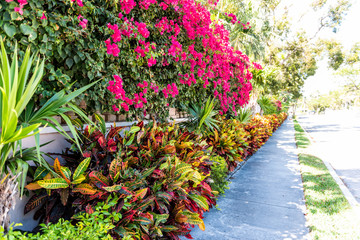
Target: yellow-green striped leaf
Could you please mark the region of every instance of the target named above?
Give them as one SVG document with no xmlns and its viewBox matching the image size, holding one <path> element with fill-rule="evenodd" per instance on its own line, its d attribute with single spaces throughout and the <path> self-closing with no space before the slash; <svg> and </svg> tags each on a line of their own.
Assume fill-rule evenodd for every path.
<svg viewBox="0 0 360 240">
<path fill-rule="evenodd" d="M 180 164 L 176 167 L 175 174 L 175 176 L 179 174 L 181 174 L 179 175 L 185 174 L 193 170 L 191 165 L 190 164 L 182 163 Z"/>
<path fill-rule="evenodd" d="M 194 194 L 189 194 L 188 197 L 197 203 L 198 206 L 206 210 L 209 210 L 209 208 L 206 198 L 202 196 Z"/>
<path fill-rule="evenodd" d="M 41 180 L 37 181 L 37 182 L 40 186 L 46 189 L 52 189 L 65 188 L 69 187 L 69 186 L 65 179 L 61 178 L 55 178 L 51 179 Z"/>
<path fill-rule="evenodd" d="M 88 158 L 84 159 L 79 165 L 76 169 L 73 175 L 73 180 L 76 180 L 79 176 L 85 172 L 88 167 L 90 163 L 91 159 L 89 156 Z"/>
</svg>

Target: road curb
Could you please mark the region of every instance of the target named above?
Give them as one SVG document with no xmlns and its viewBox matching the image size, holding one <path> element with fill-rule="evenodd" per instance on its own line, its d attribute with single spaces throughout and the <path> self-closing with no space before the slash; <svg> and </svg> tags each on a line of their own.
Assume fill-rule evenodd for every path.
<svg viewBox="0 0 360 240">
<path fill-rule="evenodd" d="M 348 188 L 337 174 L 333 167 L 331 165 L 322 154 L 317 151 L 315 146 L 315 149 L 315 153 L 322 161 L 325 165 L 329 171 L 331 175 L 336 182 L 340 188 L 345 197 L 353 209 L 355 210 L 359 217 L 360 217 L 360 205 L 355 198 Z M 298 122 L 299 125 L 301 126 L 305 133 L 311 144 L 312 146 L 313 144 L 314 147 L 316 143 L 306 129 Z"/>
</svg>

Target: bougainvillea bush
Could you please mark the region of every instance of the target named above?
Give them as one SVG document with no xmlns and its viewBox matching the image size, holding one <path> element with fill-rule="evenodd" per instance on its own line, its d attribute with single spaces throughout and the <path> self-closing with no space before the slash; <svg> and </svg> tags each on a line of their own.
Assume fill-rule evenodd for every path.
<svg viewBox="0 0 360 240">
<path fill-rule="evenodd" d="M 112 111 L 142 116 L 149 113 L 161 118 L 167 116 L 167 106 L 175 106 L 179 103 L 203 100 L 211 96 L 215 97 L 222 113 L 235 110 L 247 102 L 252 88 L 250 81 L 252 75 L 248 69 L 250 65 L 248 57 L 239 51 L 235 51 L 229 44 L 229 33 L 222 25 L 212 21 L 210 10 L 217 4 L 211 2 L 203 4 L 194 0 L 124 0 L 116 1 L 82 0 L 1 0 L 0 13 L 2 20 L 0 27 L 0 35 L 7 38 L 7 46 L 13 49 L 13 39 L 17 39 L 22 49 L 29 45 L 45 56 L 47 72 L 38 99 L 40 104 L 52 95 L 54 90 L 82 86 L 97 79 L 103 79 L 94 89 L 83 96 L 87 103 L 88 111 Z"/>
</svg>

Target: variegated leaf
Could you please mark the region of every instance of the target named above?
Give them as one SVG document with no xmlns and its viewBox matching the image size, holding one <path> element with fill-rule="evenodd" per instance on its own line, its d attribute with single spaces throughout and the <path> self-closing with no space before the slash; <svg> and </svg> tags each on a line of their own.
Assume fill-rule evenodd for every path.
<svg viewBox="0 0 360 240">
<path fill-rule="evenodd" d="M 194 194 L 189 194 L 188 197 L 197 203 L 198 206 L 206 210 L 209 210 L 209 208 L 206 198 L 202 196 Z"/>
<path fill-rule="evenodd" d="M 36 194 L 31 197 L 25 206 L 24 210 L 24 214 L 26 214 L 32 210 L 39 206 L 46 201 L 47 197 L 48 199 L 47 193 L 43 192 L 41 194 L 37 195 Z"/>
<path fill-rule="evenodd" d="M 191 165 L 189 164 L 184 163 L 180 163 L 176 168 L 175 172 L 175 176 L 178 175 L 182 175 L 187 173 L 191 171 L 193 171 L 193 169 Z"/>
<path fill-rule="evenodd" d="M 61 178 L 54 178 L 52 179 L 40 180 L 36 182 L 42 187 L 48 189 L 54 189 L 65 188 L 69 187 L 69 186 L 65 179 Z"/>
<path fill-rule="evenodd" d="M 86 181 L 86 177 L 82 174 L 78 176 L 78 178 L 71 182 L 73 183 L 71 184 L 76 184 L 74 185 L 82 183 L 85 179 Z"/>
<path fill-rule="evenodd" d="M 79 176 L 85 172 L 89 165 L 91 160 L 90 156 L 89 158 L 84 159 L 78 166 L 75 171 L 73 175 L 73 180 L 76 180 Z"/>
<path fill-rule="evenodd" d="M 76 187 L 72 189 L 72 192 L 80 192 L 81 194 L 88 195 L 92 195 L 96 193 L 98 191 L 95 189 L 90 185 L 86 183 L 83 183 L 76 186 Z"/>
<path fill-rule="evenodd" d="M 150 168 L 142 172 L 141 177 L 143 179 L 147 177 L 152 174 L 153 170 L 154 171 L 156 167 L 157 166 Z"/>
<path fill-rule="evenodd" d="M 102 173 L 96 171 L 92 171 L 89 175 L 89 176 L 92 181 L 98 188 L 102 189 L 104 187 L 108 187 L 109 185 L 109 181 L 106 177 L 102 175 Z"/>
<path fill-rule="evenodd" d="M 35 172 L 34 177 L 34 181 L 41 179 L 43 179 L 49 172 L 49 170 L 44 167 L 38 167 Z"/>
</svg>

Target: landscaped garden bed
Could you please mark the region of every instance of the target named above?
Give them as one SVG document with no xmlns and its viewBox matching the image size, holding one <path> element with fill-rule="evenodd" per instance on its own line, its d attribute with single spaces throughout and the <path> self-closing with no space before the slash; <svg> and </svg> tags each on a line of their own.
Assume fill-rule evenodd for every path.
<svg viewBox="0 0 360 240">
<path fill-rule="evenodd" d="M 198 135 L 172 124 L 160 124 L 153 122 L 145 126 L 142 121 L 121 134 L 122 127 L 112 127 L 107 131 L 102 121 L 95 126 L 88 126 L 79 133 L 82 139 L 81 150 L 74 145 L 61 156 L 66 160 L 63 165 L 56 159 L 50 171 L 43 167 L 36 168 L 33 182 L 25 187 L 35 193 L 26 206 L 25 213 L 37 207 L 35 217 L 45 224 L 56 223 L 62 218 L 68 220 L 83 212 L 92 220 L 81 220 L 93 224 L 100 224 L 92 215 L 99 207 L 99 203 L 105 202 L 109 204 L 104 222 L 111 224 L 106 233 L 115 238 L 148 239 L 176 239 L 183 235 L 191 238 L 190 231 L 196 225 L 204 229 L 202 218 L 203 213 L 216 205 L 216 199 L 225 189 L 227 184 L 226 177 L 229 169 L 233 170 L 237 163 L 253 153 L 264 143 L 286 118 L 285 113 L 280 115 L 256 116 L 246 125 L 235 119 L 221 119 L 220 129 L 203 135 Z M 81 230 L 74 227 L 71 231 L 59 234 L 65 238 Z M 44 234 L 45 240 L 47 229 L 33 238 Z M 57 224 L 45 228 L 60 228 Z M 82 225 L 77 219 L 72 222 Z M 99 236 L 103 236 L 104 232 L 98 232 Z"/>
<path fill-rule="evenodd" d="M 2 203 L 0 219 L 5 239 L 177 239 L 181 236 L 191 237 L 190 231 L 196 225 L 204 230 L 203 213 L 211 208 L 227 186 L 226 175 L 262 146 L 287 117 L 279 101 L 262 101 L 266 115 L 254 114 L 243 108 L 249 102 L 253 72 L 260 77 L 261 65 L 250 62 L 246 55 L 230 46 L 229 33 L 222 24 L 211 20 L 211 11 L 215 11 L 216 2 L 201 3 L 193 0 L 136 1 L 24 0 L 7 0 L 0 3 L 1 65 L 1 115 L 0 174 Z M 34 218 L 42 224 L 31 233 L 15 231 L 8 224 L 7 214 L 17 191 L 20 195 L 31 194 L 23 213 L 35 212 Z M 51 127 L 69 141 L 71 148 L 54 150 L 52 154 L 42 151 L 40 131 L 46 126 Z M 115 125 L 107 128 L 103 116 L 108 120 L 136 120 L 136 124 L 127 129 Z M 168 124 L 174 110 L 187 118 L 180 124 Z M 235 15 L 221 14 L 222 21 L 240 24 Z M 24 148 L 21 140 L 34 136 L 35 147 Z"/>
</svg>

